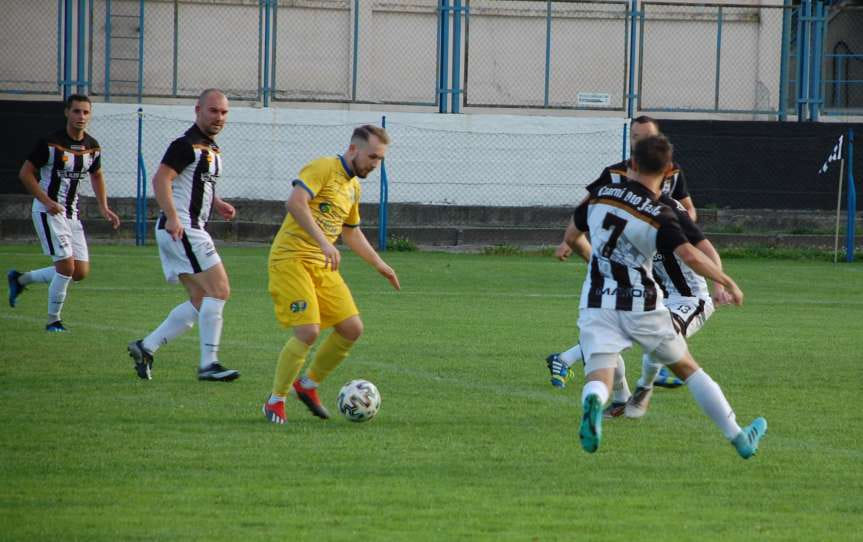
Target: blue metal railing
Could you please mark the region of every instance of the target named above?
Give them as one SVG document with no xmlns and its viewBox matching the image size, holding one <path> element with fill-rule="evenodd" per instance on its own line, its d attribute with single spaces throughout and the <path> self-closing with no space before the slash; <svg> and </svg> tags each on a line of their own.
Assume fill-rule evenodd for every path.
<svg viewBox="0 0 863 542">
<path fill-rule="evenodd" d="M 470 40 L 470 0 L 437 0 L 437 18 L 434 100 L 429 102 L 385 101 L 364 95 L 366 102 L 437 106 L 439 112 L 461 112 L 463 106 L 564 108 L 569 109 L 602 109 L 624 111 L 629 118 L 638 111 L 770 114 L 783 121 L 796 112 L 797 119 L 816 121 L 821 115 L 860 113 L 863 107 L 848 101 L 848 88 L 863 85 L 863 78 L 848 74 L 849 62 L 863 62 L 863 55 L 837 51 L 825 51 L 829 28 L 828 11 L 851 9 L 821 0 L 800 0 L 799 7 L 786 0 L 783 5 L 683 4 L 662 1 L 608 0 L 584 2 L 585 10 L 573 9 L 579 2 L 558 5 L 550 0 L 536 0 L 542 10 L 532 10 L 529 17 L 544 17 L 544 45 L 535 61 L 541 62 L 541 93 L 527 103 L 468 103 L 468 52 Z M 624 39 L 621 100 L 614 104 L 580 107 L 554 99 L 556 55 L 566 54 L 553 40 L 554 18 L 595 18 L 598 3 L 603 5 L 601 20 L 619 20 L 623 27 L 615 29 Z M 706 103 L 694 107 L 675 105 L 675 95 L 653 91 L 655 98 L 645 101 L 645 69 L 650 74 L 652 59 L 643 51 L 657 43 L 655 26 L 645 31 L 645 23 L 666 16 L 651 10 L 656 6 L 672 6 L 682 13 L 697 13 L 702 20 L 713 23 L 716 32 L 715 51 L 703 55 L 704 64 L 714 63 L 712 88 L 698 97 Z M 736 45 L 725 30 L 740 10 L 751 10 L 751 17 L 768 17 L 781 14 L 778 80 L 765 81 L 771 100 L 768 106 L 758 101 L 751 106 L 730 103 L 723 84 L 736 74 L 728 53 Z M 75 86 L 78 92 L 92 92 L 94 27 L 94 0 L 57 0 L 56 87 L 67 97 Z M 257 98 L 267 107 L 275 98 L 278 28 L 278 1 L 259 0 Z M 148 91 L 144 78 L 144 59 L 147 16 L 144 0 L 138 0 L 137 88 L 124 90 L 130 97 L 190 95 L 178 87 L 178 64 L 181 46 L 178 2 L 173 3 L 173 28 L 171 57 L 170 82 L 161 95 Z M 365 94 L 358 71 L 367 47 L 359 38 L 368 5 L 357 0 L 348 3 L 351 20 L 350 55 L 344 65 L 349 71 L 344 99 L 313 96 L 299 99 L 310 101 L 360 102 L 358 94 Z M 109 102 L 118 89 L 112 89 L 112 0 L 106 0 L 104 19 L 104 99 Z M 29 88 L 4 88 L 7 93 L 40 93 Z M 581 58 L 568 58 L 566 64 L 571 69 Z M 3 86 L 14 86 L 16 81 L 2 80 Z M 484 62 L 475 51 L 473 62 Z M 74 11 L 77 3 L 77 26 Z M 779 20 L 771 23 L 778 29 Z M 612 4 L 623 6 L 617 11 Z M 89 8 L 89 28 L 86 14 Z"/>
<path fill-rule="evenodd" d="M 847 214 L 846 239 L 846 261 L 851 263 L 854 259 L 856 226 L 857 203 L 854 170 L 854 154 L 853 156 L 855 136 L 853 128 L 849 128 L 848 135 L 847 157 L 849 165 L 847 171 L 847 204 L 846 208 Z"/>
<path fill-rule="evenodd" d="M 380 185 L 378 221 L 378 247 L 379 251 L 386 251 L 387 247 L 388 193 L 388 178 L 385 158 L 381 162 Z M 382 116 L 381 127 L 386 129 L 386 116 Z"/>
<path fill-rule="evenodd" d="M 143 108 L 138 108 L 137 112 L 138 116 L 137 131 L 137 174 L 135 227 L 136 245 L 144 245 L 146 241 L 147 225 L 147 183 L 146 168 L 142 151 L 143 121 Z"/>
</svg>

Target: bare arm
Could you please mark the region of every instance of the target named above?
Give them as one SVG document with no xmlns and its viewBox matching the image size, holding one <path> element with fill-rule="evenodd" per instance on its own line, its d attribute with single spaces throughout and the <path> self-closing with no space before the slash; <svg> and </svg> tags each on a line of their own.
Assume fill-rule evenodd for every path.
<svg viewBox="0 0 863 542">
<path fill-rule="evenodd" d="M 585 236 L 583 232 L 578 231 L 578 230 L 574 228 L 574 235 L 566 240 L 569 245 L 586 263 L 590 261 L 592 248 Z"/>
<path fill-rule="evenodd" d="M 742 305 L 743 299 L 743 293 L 732 279 L 727 275 L 709 258 L 706 255 L 689 243 L 684 243 L 676 248 L 674 252 L 679 257 L 690 267 L 699 274 L 710 279 L 726 288 L 730 296 L 733 303 L 737 305 Z"/>
<path fill-rule="evenodd" d="M 338 269 L 340 261 L 340 254 L 337 248 L 333 244 L 329 242 L 321 229 L 315 222 L 309 207 L 311 196 L 303 187 L 295 186 L 292 191 L 286 204 L 287 210 L 291 214 L 302 229 L 308 233 L 321 249 L 325 259 L 325 266 L 329 266 L 334 272 Z"/>
<path fill-rule="evenodd" d="M 686 210 L 693 222 L 697 222 L 697 212 L 694 205 L 692 198 L 689 196 L 681 199 L 680 202 L 686 209 Z"/>
<path fill-rule="evenodd" d="M 174 240 L 178 240 L 182 238 L 183 232 L 182 226 L 179 222 L 177 212 L 174 206 L 172 194 L 172 184 L 178 173 L 168 166 L 164 164 L 160 164 L 158 169 L 152 180 L 155 196 L 160 207 L 166 218 L 165 230 L 171 235 Z"/>
<path fill-rule="evenodd" d="M 120 218 L 108 207 L 106 186 L 102 170 L 90 173 L 90 179 L 93 190 L 99 206 L 99 210 L 103 217 L 111 223 L 112 227 L 116 230 L 120 224 Z"/>
<path fill-rule="evenodd" d="M 722 262 L 720 256 L 710 241 L 705 239 L 694 245 L 703 253 L 722 271 Z M 717 282 L 712 283 L 714 287 L 713 298 L 715 304 L 725 304 L 730 302 L 730 299 L 723 285 Z"/>
<path fill-rule="evenodd" d="M 383 260 L 369 243 L 359 227 L 343 227 L 342 232 L 342 239 L 351 249 L 389 281 L 396 290 L 400 290 L 400 284 L 397 276 L 394 270 L 387 264 Z"/>
<path fill-rule="evenodd" d="M 54 215 L 65 211 L 65 207 L 49 197 L 39 185 L 36 175 L 37 169 L 29 160 L 26 160 L 19 171 L 19 178 L 29 193 L 36 199 L 46 206 L 50 214 Z"/>
<path fill-rule="evenodd" d="M 232 205 L 218 197 L 219 196 L 214 196 L 213 203 L 214 208 L 224 220 L 233 220 L 236 216 L 236 209 Z"/>
</svg>

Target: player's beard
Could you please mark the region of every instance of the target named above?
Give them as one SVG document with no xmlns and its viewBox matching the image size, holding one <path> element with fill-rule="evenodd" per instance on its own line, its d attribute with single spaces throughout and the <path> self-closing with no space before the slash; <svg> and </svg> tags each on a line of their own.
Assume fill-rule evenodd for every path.
<svg viewBox="0 0 863 542">
<path fill-rule="evenodd" d="M 209 124 L 206 129 L 207 135 L 211 136 L 211 137 L 216 135 L 220 133 L 224 126 L 225 125 L 221 125 Z"/>
<path fill-rule="evenodd" d="M 371 171 L 371 170 L 363 172 L 361 171 L 357 168 L 355 159 L 351 159 L 351 168 L 353 172 L 354 172 L 356 176 L 364 180 L 367 176 Z"/>
</svg>

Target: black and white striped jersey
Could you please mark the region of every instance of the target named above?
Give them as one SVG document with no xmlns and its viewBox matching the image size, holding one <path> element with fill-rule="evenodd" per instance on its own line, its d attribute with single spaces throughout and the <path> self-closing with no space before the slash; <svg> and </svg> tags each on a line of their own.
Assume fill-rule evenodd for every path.
<svg viewBox="0 0 863 542">
<path fill-rule="evenodd" d="M 682 168 L 676 163 L 672 163 L 672 167 L 667 172 L 661 188 L 664 195 L 668 195 L 677 201 L 690 197 L 686 179 Z M 607 184 L 618 184 L 623 182 L 627 178 L 626 173 L 629 167 L 629 161 L 622 161 L 604 168 L 599 178 L 591 184 L 587 186 L 588 192 L 593 185 L 599 186 Z"/>
<path fill-rule="evenodd" d="M 576 208 L 573 218 L 577 230 L 590 233 L 592 250 L 588 273 L 582 289 L 580 308 L 599 308 L 629 311 L 650 311 L 663 307 L 661 302 L 663 295 L 652 277 L 653 258 L 657 251 L 672 251 L 687 241 L 676 215 L 668 205 L 662 203 L 643 185 L 628 179 L 623 184 L 594 186 L 589 197 Z"/>
<path fill-rule="evenodd" d="M 692 269 L 672 251 L 661 250 L 657 252 L 653 259 L 653 277 L 662 290 L 665 298 L 670 299 L 686 298 L 709 299 L 710 295 L 706 280 Z M 660 200 L 674 210 L 680 223 L 685 236 L 691 244 L 696 245 L 706 238 L 698 226 L 693 223 L 686 210 L 680 203 L 664 195 Z"/>
<path fill-rule="evenodd" d="M 89 177 L 90 173 L 98 172 L 101 167 L 101 152 L 98 142 L 86 132 L 80 141 L 73 140 L 64 128 L 40 140 L 27 158 L 37 170 L 37 178 L 39 185 L 49 198 L 65 206 L 65 217 L 72 219 L 78 219 L 78 189 L 81 181 Z M 35 198 L 33 205 L 34 211 L 47 212 L 47 208 Z"/>
<path fill-rule="evenodd" d="M 215 196 L 215 184 L 222 171 L 222 160 L 219 147 L 195 124 L 182 136 L 171 143 L 161 162 L 178 173 L 173 182 L 172 189 L 173 202 L 181 224 L 185 227 L 203 229 L 209 219 L 212 203 Z M 161 224 L 165 219 L 159 219 Z"/>
</svg>

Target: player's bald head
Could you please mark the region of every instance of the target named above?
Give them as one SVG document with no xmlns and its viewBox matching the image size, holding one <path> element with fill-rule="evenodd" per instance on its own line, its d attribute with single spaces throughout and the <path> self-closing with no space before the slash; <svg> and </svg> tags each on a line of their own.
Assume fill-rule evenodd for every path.
<svg viewBox="0 0 863 542">
<path fill-rule="evenodd" d="M 221 90 L 214 88 L 208 88 L 201 92 L 198 98 L 197 103 L 199 106 L 204 105 L 211 96 L 215 96 L 218 99 L 226 99 L 225 94 Z"/>
</svg>

